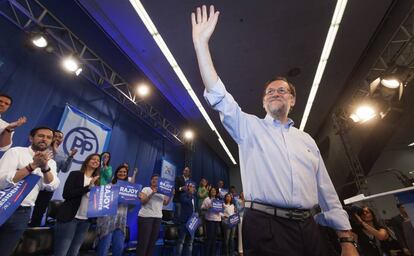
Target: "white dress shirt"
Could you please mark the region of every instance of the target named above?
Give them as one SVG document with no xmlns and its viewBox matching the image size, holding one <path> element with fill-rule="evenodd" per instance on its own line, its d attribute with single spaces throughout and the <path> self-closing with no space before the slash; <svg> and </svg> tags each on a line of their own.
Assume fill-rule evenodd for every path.
<svg viewBox="0 0 414 256">
<path fill-rule="evenodd" d="M 288 208 L 310 209 L 318 203 L 322 209 L 322 214 L 318 215 L 317 220 L 320 224 L 332 227 L 337 230 L 347 230 L 351 229 L 347 214 L 343 209 L 325 166 L 316 143 L 308 134 L 293 127 L 293 121 L 289 119 L 288 123 L 284 124 L 268 115 L 263 119 L 256 116 L 243 112 L 234 99 L 226 90 L 219 78 L 216 85 L 208 91 L 204 91 L 204 96 L 210 105 L 216 110 L 220 112 L 221 121 L 228 132 L 237 143 L 239 148 L 240 167 L 243 189 L 246 200 L 273 205 L 277 207 Z"/>
<path fill-rule="evenodd" d="M 3 132 L 5 129 L 9 124 L 9 123 L 5 121 L 2 118 L 1 120 L 1 115 L 0 118 L 0 134 L 3 133 Z M 10 144 L 3 147 L 0 147 L 0 151 L 6 151 L 11 147 L 12 143 L 12 139 L 14 132 L 12 132 L 11 137 L 11 142 Z"/>
<path fill-rule="evenodd" d="M 8 149 L 0 160 L 0 190 L 16 185 L 13 181 L 13 177 L 15 176 L 17 170 L 21 169 L 33 162 L 34 151 L 30 147 L 15 147 Z M 24 200 L 22 201 L 21 206 L 34 206 L 37 196 L 40 190 L 44 190 L 53 191 L 59 186 L 60 182 L 57 177 L 56 166 L 56 162 L 52 159 L 50 159 L 47 164 L 50 169 L 50 172 L 53 176 L 53 181 L 48 184 L 44 183 L 44 178 L 40 168 L 36 168 L 32 173 L 32 174 L 40 176 L 41 178 Z"/>
</svg>

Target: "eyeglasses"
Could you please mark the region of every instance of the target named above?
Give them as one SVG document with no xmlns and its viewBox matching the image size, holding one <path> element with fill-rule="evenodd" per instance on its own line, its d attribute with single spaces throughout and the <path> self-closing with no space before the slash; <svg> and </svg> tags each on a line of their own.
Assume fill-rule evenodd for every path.
<svg viewBox="0 0 414 256">
<path fill-rule="evenodd" d="M 276 89 L 272 88 L 266 90 L 265 93 L 267 95 L 271 95 L 275 94 L 276 91 L 279 94 L 284 95 L 289 93 L 289 94 L 291 93 L 290 90 L 284 87 L 280 87 Z"/>
</svg>

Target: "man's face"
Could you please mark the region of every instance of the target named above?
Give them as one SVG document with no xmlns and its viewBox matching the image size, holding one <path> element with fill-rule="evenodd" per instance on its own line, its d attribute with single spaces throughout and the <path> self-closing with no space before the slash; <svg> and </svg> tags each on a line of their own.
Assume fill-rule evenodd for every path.
<svg viewBox="0 0 414 256">
<path fill-rule="evenodd" d="M 263 98 L 263 106 L 267 113 L 273 116 L 279 116 L 280 113 L 284 113 L 288 114 L 291 107 L 295 106 L 295 97 L 291 93 L 288 83 L 282 80 L 277 80 L 270 83 L 265 90 L 265 94 Z"/>
<path fill-rule="evenodd" d="M 218 187 L 221 188 L 223 188 L 224 184 L 224 182 L 220 180 L 218 183 Z"/>
<path fill-rule="evenodd" d="M 0 114 L 1 114 L 7 111 L 11 104 L 11 100 L 9 98 L 2 96 L 0 96 Z"/>
<path fill-rule="evenodd" d="M 63 133 L 57 132 L 55 132 L 54 136 L 54 140 L 58 147 L 63 141 L 64 136 Z"/>
<path fill-rule="evenodd" d="M 53 133 L 51 130 L 47 129 L 41 129 L 35 132 L 37 133 L 32 137 L 30 135 L 30 141 L 32 144 L 32 149 L 35 151 L 43 151 L 47 149 L 50 146 L 53 139 Z"/>
<path fill-rule="evenodd" d="M 183 174 L 185 177 L 189 177 L 190 175 L 190 169 L 187 167 L 185 167 L 183 171 Z"/>
</svg>

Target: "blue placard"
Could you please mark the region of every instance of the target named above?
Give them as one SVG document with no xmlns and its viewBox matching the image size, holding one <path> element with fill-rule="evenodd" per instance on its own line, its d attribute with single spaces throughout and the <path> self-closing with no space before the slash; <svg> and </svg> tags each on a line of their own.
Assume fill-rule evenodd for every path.
<svg viewBox="0 0 414 256">
<path fill-rule="evenodd" d="M 93 187 L 90 191 L 88 206 L 87 217 L 89 218 L 96 217 L 100 217 L 112 215 L 116 215 L 118 206 L 118 202 L 119 186 L 105 185 L 97 186 Z"/>
<path fill-rule="evenodd" d="M 30 174 L 13 186 L 2 190 L 0 190 L 0 227 L 9 218 L 20 205 L 23 200 L 32 190 L 39 180 L 41 176 Z"/>
<path fill-rule="evenodd" d="M 238 213 L 237 213 L 235 214 L 234 214 L 228 217 L 227 222 L 226 220 L 226 225 L 230 228 L 234 227 L 240 223 L 240 217 Z"/>
<path fill-rule="evenodd" d="M 214 199 L 211 201 L 212 207 L 211 206 L 210 211 L 217 212 L 223 212 L 223 201 L 218 199 Z"/>
<path fill-rule="evenodd" d="M 186 226 L 187 229 L 191 236 L 194 237 L 196 231 L 199 226 L 200 226 L 201 222 L 200 218 L 199 218 L 197 213 L 193 213 L 189 220 L 187 221 Z"/>
<path fill-rule="evenodd" d="M 174 182 L 164 178 L 159 177 L 158 180 L 158 184 L 157 193 L 164 194 L 162 195 L 170 196 L 172 195 L 172 191 L 174 188 Z"/>
<path fill-rule="evenodd" d="M 137 184 L 124 181 L 118 181 L 115 186 L 119 186 L 119 194 L 118 203 L 122 203 L 129 204 L 137 205 L 140 204 L 139 195 L 140 191 L 142 190 L 142 186 L 141 184 Z"/>
</svg>

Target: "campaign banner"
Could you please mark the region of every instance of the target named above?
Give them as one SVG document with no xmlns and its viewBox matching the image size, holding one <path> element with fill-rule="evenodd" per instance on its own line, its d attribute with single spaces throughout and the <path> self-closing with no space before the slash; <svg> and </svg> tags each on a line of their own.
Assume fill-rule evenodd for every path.
<svg viewBox="0 0 414 256">
<path fill-rule="evenodd" d="M 219 197 L 222 199 L 224 199 L 225 195 L 228 193 L 228 189 L 219 188 Z"/>
<path fill-rule="evenodd" d="M 118 186 L 106 185 L 102 185 L 100 186 L 96 186 L 91 188 L 89 198 L 87 216 L 88 218 L 108 216 L 112 215 L 116 215 L 118 206 L 118 202 L 119 188 Z"/>
<path fill-rule="evenodd" d="M 72 149 L 77 149 L 77 153 L 74 155 L 71 167 L 67 173 L 59 172 L 58 175 L 61 184 L 64 184 L 69 174 L 73 170 L 80 170 L 82 163 L 88 155 L 95 153 L 99 154 L 106 151 L 111 137 L 111 128 L 83 112 L 70 105 L 66 105 L 65 109 L 58 127 L 58 129 L 62 131 L 64 135 L 64 140 L 58 150 L 67 155 L 71 152 Z M 58 200 L 63 200 L 62 194 L 64 186 L 62 185 L 54 192 L 53 199 Z"/>
<path fill-rule="evenodd" d="M 162 159 L 161 168 L 161 177 L 170 181 L 175 182 L 176 172 L 176 166 L 172 163 L 164 159 Z M 173 200 L 169 200 L 171 201 L 166 205 L 163 206 L 163 210 L 166 210 L 173 211 Z"/>
<path fill-rule="evenodd" d="M 13 186 L 2 190 L 0 190 L 0 226 L 3 225 L 19 206 L 26 196 L 30 193 L 41 177 L 37 175 L 30 174 Z"/>
<path fill-rule="evenodd" d="M 116 184 L 119 188 L 119 192 L 118 203 L 123 203 L 128 204 L 139 205 L 140 203 L 139 194 L 142 189 L 142 185 L 140 184 L 131 183 L 126 181 L 120 181 L 118 180 Z"/>
<path fill-rule="evenodd" d="M 240 217 L 238 213 L 237 213 L 235 214 L 234 214 L 228 217 L 228 218 L 225 223 L 226 223 L 226 224 L 229 228 L 233 228 L 234 227 L 240 223 Z"/>
<path fill-rule="evenodd" d="M 172 196 L 172 192 L 174 188 L 174 182 L 167 179 L 166 179 L 159 177 L 158 180 L 158 186 L 157 193 L 159 193 L 168 196 Z"/>
<path fill-rule="evenodd" d="M 193 238 L 197 229 L 200 225 L 201 223 L 201 219 L 199 218 L 197 213 L 193 213 L 189 220 L 187 221 L 186 226 L 187 230 Z"/>
<path fill-rule="evenodd" d="M 223 210 L 223 201 L 218 199 L 213 199 L 211 203 L 212 203 L 212 208 L 211 206 L 210 211 L 215 212 L 223 212 L 224 208 Z"/>
</svg>

